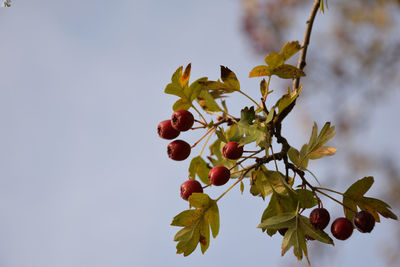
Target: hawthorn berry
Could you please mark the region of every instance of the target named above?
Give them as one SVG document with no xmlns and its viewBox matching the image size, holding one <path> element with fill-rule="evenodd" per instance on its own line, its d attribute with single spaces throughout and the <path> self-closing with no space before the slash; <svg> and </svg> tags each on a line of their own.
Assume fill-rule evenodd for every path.
<svg viewBox="0 0 400 267">
<path fill-rule="evenodd" d="M 243 146 L 238 146 L 240 145 L 236 142 L 231 141 L 224 145 L 222 152 L 223 152 L 223 156 L 228 159 L 234 160 L 238 159 L 242 156 L 243 152 Z"/>
<path fill-rule="evenodd" d="M 160 122 L 157 127 L 157 132 L 160 137 L 164 139 L 170 140 L 175 138 L 179 136 L 180 132 L 181 131 L 176 130 L 172 125 L 171 120 L 165 120 L 161 122 Z"/>
<path fill-rule="evenodd" d="M 216 186 L 220 186 L 225 184 L 229 181 L 230 177 L 230 170 L 227 168 L 223 166 L 216 166 L 209 171 L 209 175 L 208 176 L 210 180 L 210 183 Z"/>
<path fill-rule="evenodd" d="M 185 200 L 188 200 L 189 196 L 193 193 L 203 193 L 203 189 L 200 183 L 196 180 L 188 180 L 181 184 L 180 189 L 180 193 L 181 197 Z"/>
<path fill-rule="evenodd" d="M 340 240 L 345 240 L 349 238 L 352 234 L 353 230 L 353 225 L 351 221 L 344 217 L 339 217 L 332 223 L 331 227 L 331 231 L 334 237 Z"/>
<path fill-rule="evenodd" d="M 190 129 L 193 126 L 194 122 L 194 117 L 191 112 L 190 112 L 186 110 L 180 110 L 176 111 L 172 114 L 171 119 L 172 127 L 179 131 L 186 131 Z"/>
<path fill-rule="evenodd" d="M 372 231 L 374 227 L 375 223 L 375 220 L 373 216 L 367 211 L 359 211 L 361 212 L 357 212 L 354 217 L 354 223 L 358 230 L 363 233 L 368 233 Z"/>
<path fill-rule="evenodd" d="M 176 140 L 167 145 L 167 151 L 169 158 L 170 158 L 177 161 L 181 161 L 186 159 L 190 154 L 191 150 L 191 146 L 186 142 L 182 140 Z"/>
<path fill-rule="evenodd" d="M 313 226 L 322 230 L 326 228 L 326 227 L 329 223 L 330 219 L 330 215 L 328 211 L 324 208 L 315 208 L 310 214 L 309 219 L 311 223 Z"/>
</svg>

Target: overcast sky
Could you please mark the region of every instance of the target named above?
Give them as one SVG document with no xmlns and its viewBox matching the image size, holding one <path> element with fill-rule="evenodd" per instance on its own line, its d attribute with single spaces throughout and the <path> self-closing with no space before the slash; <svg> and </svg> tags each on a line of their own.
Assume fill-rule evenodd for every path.
<svg viewBox="0 0 400 267">
<path fill-rule="evenodd" d="M 251 67 L 262 64 L 262 59 L 254 56 L 240 29 L 240 1 L 223 0 L 217 1 L 86 1 L 13 1 L 12 8 L 0 8 L 0 267 L 54 267 L 211 266 L 277 266 L 283 262 L 290 262 L 294 259 L 291 250 L 285 258 L 280 257 L 281 236 L 269 238 L 256 227 L 266 203 L 235 190 L 220 201 L 221 230 L 217 239 L 212 239 L 209 250 L 203 256 L 198 250 L 187 258 L 176 254 L 173 236 L 178 229 L 169 225 L 173 216 L 187 208 L 187 203 L 179 197 L 179 185 L 186 179 L 189 161 L 175 162 L 168 159 L 166 152 L 168 141 L 159 139 L 155 130 L 158 122 L 170 117 L 175 97 L 163 94 L 163 90 L 177 67 L 192 62 L 192 78 L 207 76 L 215 80 L 219 74 L 219 65 L 230 66 L 242 81 L 242 87 L 253 88 L 248 94 L 258 96 L 258 81 L 245 79 Z M 357 234 L 350 242 L 337 242 L 336 247 L 344 247 L 337 262 L 342 266 L 348 266 L 357 258 L 357 263 L 374 266 L 375 257 L 353 247 L 362 244 L 367 249 L 375 249 L 365 240 L 373 240 Z M 196 139 L 188 132 L 181 137 L 189 142 Z M 210 194 L 215 197 L 224 190 L 216 188 Z M 239 101 L 233 98 L 233 107 L 239 106 Z"/>
</svg>

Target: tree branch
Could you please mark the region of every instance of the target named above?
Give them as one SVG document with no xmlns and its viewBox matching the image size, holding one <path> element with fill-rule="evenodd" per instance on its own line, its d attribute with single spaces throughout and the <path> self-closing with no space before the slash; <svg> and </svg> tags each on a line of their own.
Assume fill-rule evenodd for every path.
<svg viewBox="0 0 400 267">
<path fill-rule="evenodd" d="M 303 70 L 306 65 L 306 59 L 307 51 L 310 39 L 312 29 L 314 20 L 316 16 L 318 10 L 320 6 L 320 0 L 314 0 L 314 3 L 308 19 L 306 23 L 307 25 L 302 45 L 303 48 L 300 53 L 300 57 L 298 63 L 297 68 Z M 297 89 L 299 87 L 300 83 L 300 76 L 293 81 L 293 89 Z"/>
</svg>

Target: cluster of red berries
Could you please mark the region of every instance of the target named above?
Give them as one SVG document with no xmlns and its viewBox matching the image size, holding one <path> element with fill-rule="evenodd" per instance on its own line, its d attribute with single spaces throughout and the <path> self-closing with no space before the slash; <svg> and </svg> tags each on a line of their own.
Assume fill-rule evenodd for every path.
<svg viewBox="0 0 400 267">
<path fill-rule="evenodd" d="M 210 170 L 208 175 L 211 185 L 217 186 L 221 186 L 225 184 L 229 181 L 231 174 L 229 169 L 224 166 L 219 166 L 214 167 Z M 180 186 L 181 196 L 184 200 L 188 200 L 189 196 L 193 193 L 202 193 L 203 189 L 201 185 L 198 181 L 194 180 L 187 180 Z M 239 146 L 238 142 L 228 142 L 223 148 L 222 152 L 224 157 L 228 159 L 237 160 L 242 156 L 243 152 L 243 146 Z"/>
<path fill-rule="evenodd" d="M 157 131 L 161 138 L 170 140 L 179 136 L 180 132 L 188 130 L 192 128 L 194 121 L 194 117 L 191 112 L 184 110 L 178 110 L 173 113 L 170 120 L 164 120 L 158 124 Z M 185 160 L 190 155 L 191 147 L 188 143 L 182 140 L 175 140 L 168 145 L 167 150 L 168 155 L 171 159 L 179 161 Z M 209 172 L 210 185 L 221 186 L 228 182 L 231 174 L 229 169 L 224 166 L 214 166 Z M 181 196 L 184 200 L 188 200 L 189 196 L 193 193 L 203 193 L 203 186 L 196 180 L 188 180 L 181 184 L 180 188 Z M 233 160 L 239 159 L 243 153 L 243 146 L 241 146 L 236 142 L 228 142 L 223 148 L 222 153 L 225 158 Z"/>
<path fill-rule="evenodd" d="M 178 110 L 173 113 L 170 120 L 165 120 L 159 123 L 157 127 L 157 131 L 159 136 L 164 139 L 170 140 L 174 139 L 179 136 L 181 132 L 191 129 L 194 123 L 194 117 L 190 111 L 184 110 Z M 174 160 L 179 161 L 185 160 L 190 154 L 191 150 L 191 146 L 186 142 L 182 140 L 176 140 L 167 145 L 167 152 L 169 157 Z"/>
<path fill-rule="evenodd" d="M 331 228 L 331 232 L 336 239 L 342 240 L 346 240 L 352 235 L 353 231 L 353 224 L 350 220 L 345 217 L 339 217 L 332 222 Z M 357 212 L 354 217 L 354 224 L 359 231 L 363 233 L 368 233 L 372 231 L 375 224 L 375 220 L 373 216 L 368 211 L 364 211 Z M 312 225 L 316 228 L 322 230 L 326 228 L 329 223 L 330 219 L 330 215 L 328 211 L 324 208 L 315 208 L 310 214 L 309 219 Z M 288 228 L 282 228 L 284 229 L 279 229 L 279 234 L 284 235 Z M 313 237 L 305 236 L 309 240 L 313 240 Z"/>
</svg>

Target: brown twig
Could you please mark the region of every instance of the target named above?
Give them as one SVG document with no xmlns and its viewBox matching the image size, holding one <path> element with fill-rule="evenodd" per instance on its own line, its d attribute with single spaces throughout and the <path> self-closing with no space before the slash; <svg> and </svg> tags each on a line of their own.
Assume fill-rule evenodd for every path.
<svg viewBox="0 0 400 267">
<path fill-rule="evenodd" d="M 308 19 L 306 23 L 307 24 L 302 45 L 302 50 L 301 50 L 297 68 L 303 70 L 306 65 L 306 59 L 307 51 L 310 40 L 311 33 L 314 21 L 318 10 L 320 6 L 320 0 L 314 0 L 314 3 L 312 8 Z M 297 77 L 293 82 L 293 89 L 295 90 L 299 87 L 300 83 L 300 77 Z"/>
</svg>

